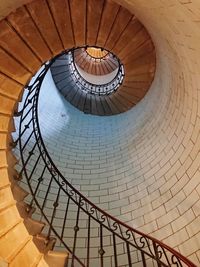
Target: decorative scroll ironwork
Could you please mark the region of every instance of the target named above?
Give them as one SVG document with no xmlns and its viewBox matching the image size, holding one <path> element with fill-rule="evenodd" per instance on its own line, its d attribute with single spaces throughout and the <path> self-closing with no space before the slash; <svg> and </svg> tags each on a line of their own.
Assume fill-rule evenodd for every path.
<svg viewBox="0 0 200 267">
<path fill-rule="evenodd" d="M 20 151 L 22 169 L 20 174 L 26 179 L 32 198 L 29 203 L 29 208 L 37 207 L 37 211 L 47 223 L 46 230 L 48 237 L 53 236 L 57 238 L 56 248 L 66 249 L 70 255 L 68 266 L 75 267 L 80 266 L 89 267 L 132 266 L 153 266 L 164 267 L 171 266 L 182 267 L 186 266 L 195 267 L 194 264 L 173 249 L 153 238 L 123 223 L 96 206 L 76 189 L 70 183 L 59 171 L 52 160 L 45 146 L 42 136 L 39 123 L 38 102 L 40 90 L 44 79 L 51 66 L 57 58 L 57 56 L 50 61 L 45 63 L 34 79 L 25 87 L 26 97 L 23 108 L 20 112 L 19 137 L 17 140 Z M 43 200 L 38 198 L 38 193 L 40 189 L 46 187 L 44 194 Z M 49 197 L 54 190 L 53 199 Z M 39 163 L 40 165 L 40 171 L 36 170 Z"/>
</svg>

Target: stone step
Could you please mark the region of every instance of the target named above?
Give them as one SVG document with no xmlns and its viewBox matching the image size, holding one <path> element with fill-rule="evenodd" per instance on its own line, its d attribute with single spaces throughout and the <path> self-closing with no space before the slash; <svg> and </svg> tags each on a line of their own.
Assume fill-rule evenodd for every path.
<svg viewBox="0 0 200 267">
<path fill-rule="evenodd" d="M 43 257 L 42 257 L 39 262 L 38 261 L 37 267 L 49 267 L 48 263 L 47 263 Z M 64 266 L 63 265 L 63 267 L 64 267 Z"/>
<path fill-rule="evenodd" d="M 10 206 L 11 206 L 17 202 L 13 199 L 13 197 L 12 192 L 10 187 L 9 185 L 4 188 L 1 188 L 0 191 L 0 211 L 4 210 L 5 209 Z"/>
<path fill-rule="evenodd" d="M 29 233 L 33 236 L 34 236 L 41 233 L 45 226 L 45 223 L 31 218 L 29 217 L 25 219 L 24 222 L 25 225 Z"/>
<path fill-rule="evenodd" d="M 12 190 L 13 196 L 16 201 L 21 201 L 25 199 L 28 195 L 29 193 L 22 188 L 18 185 L 16 184 L 12 184 L 12 188 L 11 186 Z"/>
<path fill-rule="evenodd" d="M 34 207 L 30 207 L 30 205 L 26 203 L 21 201 L 22 202 L 17 202 L 17 204 L 16 204 L 21 217 L 25 219 L 28 217 L 31 217 L 34 212 L 35 212 L 35 208 Z"/>
<path fill-rule="evenodd" d="M 7 232 L 7 233 L 0 237 L 0 257 L 1 257 L 6 260 L 6 261 L 11 262 L 26 244 L 28 242 L 31 240 L 31 237 L 30 237 L 28 232 L 24 226 L 23 222 L 21 221 L 17 224 Z"/>
<path fill-rule="evenodd" d="M 18 253 L 15 257 L 11 262 L 9 265 L 11 267 L 19 267 L 26 266 L 33 267 L 38 266 L 38 264 L 42 258 L 44 256 L 38 252 L 37 248 L 32 241 L 32 239 L 30 239 L 25 245 Z"/>
<path fill-rule="evenodd" d="M 67 266 L 68 254 L 67 252 L 50 251 L 45 255 L 45 261 L 48 263 L 49 267 L 62 267 Z"/>
<path fill-rule="evenodd" d="M 33 236 L 33 240 L 38 249 L 41 253 L 46 254 L 49 250 L 53 250 L 54 246 L 56 242 L 56 239 L 52 237 L 48 238 L 43 234 L 39 234 L 35 236 Z"/>
<path fill-rule="evenodd" d="M 15 204 L 9 206 L 4 210 L 0 212 L 0 236 L 4 235 L 5 234 L 16 225 L 23 221 L 19 214 L 19 213 Z"/>
</svg>

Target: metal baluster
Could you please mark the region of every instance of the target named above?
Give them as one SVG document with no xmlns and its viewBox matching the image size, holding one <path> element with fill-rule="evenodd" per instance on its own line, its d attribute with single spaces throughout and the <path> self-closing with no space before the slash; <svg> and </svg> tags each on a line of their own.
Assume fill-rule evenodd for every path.
<svg viewBox="0 0 200 267">
<path fill-rule="evenodd" d="M 34 151 L 37 144 L 37 142 L 36 142 L 33 147 L 31 151 L 30 150 L 29 155 L 25 162 L 24 161 L 23 166 L 19 174 L 19 176 L 22 176 L 22 172 L 23 173 L 25 169 L 27 164 L 34 153 L 33 151 Z"/>
<path fill-rule="evenodd" d="M 115 267 L 117 267 L 118 266 L 117 255 L 116 239 L 114 232 L 113 234 L 113 243 L 114 255 L 114 259 Z"/>
<path fill-rule="evenodd" d="M 50 190 L 53 179 L 53 175 L 51 175 L 51 178 L 46 192 L 42 206 L 41 210 L 43 211 L 44 207 L 46 203 L 47 198 L 49 191 Z"/>
<path fill-rule="evenodd" d="M 66 207 L 65 214 L 63 222 L 62 231 L 61 235 L 61 239 L 63 239 L 64 233 L 66 222 L 68 211 L 70 199 L 68 196 L 67 206 Z"/>
<path fill-rule="evenodd" d="M 23 151 L 30 140 L 34 132 L 34 130 L 32 130 L 32 131 L 28 138 L 23 146 L 21 150 L 23 153 Z"/>
<path fill-rule="evenodd" d="M 157 246 L 155 242 L 156 241 L 152 241 L 155 254 L 156 262 L 157 262 L 157 266 L 160 267 L 162 266 L 160 261 L 158 253 Z"/>
<path fill-rule="evenodd" d="M 59 205 L 59 200 L 61 188 L 59 187 L 56 199 L 54 203 L 53 204 L 53 208 L 54 206 L 53 211 L 51 217 L 50 226 L 49 224 L 49 229 L 47 237 L 50 238 L 51 230 L 53 224 L 53 220 L 54 220 L 56 214 L 56 210 Z"/>
<path fill-rule="evenodd" d="M 141 255 L 142 259 L 143 267 L 147 267 L 145 256 L 144 252 L 142 251 L 141 250 Z"/>
<path fill-rule="evenodd" d="M 79 221 L 80 210 L 81 196 L 79 196 L 78 209 L 77 211 L 76 224 L 74 228 L 74 242 L 73 246 L 72 259 L 71 267 L 74 267 L 75 252 L 76 246 L 77 236 L 79 229 L 79 225 L 78 227 Z"/>
<path fill-rule="evenodd" d="M 100 257 L 100 263 L 101 267 L 105 266 L 104 265 L 104 262 L 103 257 L 105 252 L 103 248 L 103 227 L 101 223 L 100 225 L 100 247 L 99 251 Z"/>
<path fill-rule="evenodd" d="M 89 214 L 88 221 L 88 229 L 87 244 L 87 267 L 89 267 L 90 255 L 90 227 L 91 221 L 91 217 Z"/>
<path fill-rule="evenodd" d="M 127 252 L 128 262 L 128 266 L 131 267 L 132 267 L 131 261 L 131 257 L 129 243 L 126 241 L 125 240 L 126 244 Z"/>
<path fill-rule="evenodd" d="M 25 101 L 24 108 L 23 106 L 23 111 L 27 108 L 29 104 L 31 104 L 33 100 L 36 96 L 36 93 L 34 94 L 33 95 L 31 98 L 29 98 L 31 94 L 34 90 L 33 90 L 31 91 L 30 91 L 26 100 Z M 22 120 L 23 122 L 23 117 Z M 34 87 L 33 89 L 35 89 Z"/>
<path fill-rule="evenodd" d="M 31 111 L 32 111 L 33 106 L 31 106 L 26 114 L 22 117 L 21 122 L 23 122 L 29 114 L 30 112 Z M 25 109 L 22 110 L 25 111 Z M 29 100 L 28 99 L 28 101 L 29 101 Z"/>
<path fill-rule="evenodd" d="M 38 178 L 38 183 L 34 192 L 33 193 L 33 198 L 31 202 L 30 201 L 30 205 L 31 207 L 34 201 L 34 197 L 35 198 L 37 192 L 41 182 L 43 181 L 43 176 L 47 167 L 46 165 L 45 165 L 41 175 L 39 179 Z"/>
<path fill-rule="evenodd" d="M 34 172 L 39 161 L 41 157 L 41 155 L 40 153 L 35 163 L 30 175 L 28 178 L 29 182 L 30 181 Z"/>
<path fill-rule="evenodd" d="M 31 118 L 29 122 L 27 123 L 29 124 L 24 125 L 24 129 L 19 135 L 19 136 L 15 142 L 16 144 L 19 140 L 19 138 L 20 140 L 22 136 L 23 136 L 27 129 L 29 129 L 30 124 L 33 120 L 33 118 Z"/>
</svg>

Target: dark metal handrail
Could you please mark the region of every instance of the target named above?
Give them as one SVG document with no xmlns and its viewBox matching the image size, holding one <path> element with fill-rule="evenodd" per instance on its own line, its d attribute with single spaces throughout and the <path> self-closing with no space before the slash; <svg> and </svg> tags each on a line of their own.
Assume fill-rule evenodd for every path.
<svg viewBox="0 0 200 267">
<path fill-rule="evenodd" d="M 195 267 L 196 265 L 176 251 L 158 240 L 135 229 L 115 218 L 96 206 L 69 183 L 56 167 L 45 146 L 42 136 L 39 123 L 38 104 L 40 90 L 44 79 L 51 66 L 60 55 L 43 65 L 42 69 L 36 76 L 35 80 L 25 87 L 27 94 L 25 99 L 23 108 L 18 114 L 20 115 L 19 132 L 19 139 L 18 137 L 22 168 L 19 174 L 21 178 L 25 177 L 32 197 L 29 203 L 30 208 L 36 206 L 43 219 L 45 219 L 47 224 L 46 229 L 47 238 L 50 239 L 50 236 L 55 236 L 57 240 L 56 246 L 67 250 L 70 254 L 68 266 L 75 267 L 80 266 L 89 267 L 132 266 L 136 265 L 145 267 L 149 265 L 152 266 L 164 267 L 173 266 L 182 267 L 186 266 Z M 37 195 L 39 190 L 44 187 L 46 181 L 46 188 L 45 195 L 43 200 L 39 199 Z M 61 217 L 58 225 L 57 216 L 58 210 Z M 51 190 L 55 190 L 50 199 Z M 40 172 L 35 170 L 40 165 Z M 60 200 L 64 198 L 64 203 Z"/>
<path fill-rule="evenodd" d="M 118 70 L 115 76 L 110 82 L 106 83 L 100 85 L 91 83 L 83 78 L 76 66 L 76 64 L 74 58 L 74 51 L 72 50 L 73 51 L 69 51 L 68 55 L 69 59 L 69 66 L 71 70 L 71 75 L 74 81 L 81 90 L 91 94 L 102 95 L 108 95 L 116 91 L 122 85 L 125 74 L 123 65 L 118 60 L 118 66 L 119 64 Z"/>
</svg>

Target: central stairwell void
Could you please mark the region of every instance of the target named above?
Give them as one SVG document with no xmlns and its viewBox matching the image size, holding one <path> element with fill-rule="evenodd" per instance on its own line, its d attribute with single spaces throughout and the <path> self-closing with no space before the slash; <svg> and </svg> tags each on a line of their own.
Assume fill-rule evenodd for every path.
<svg viewBox="0 0 200 267">
<path fill-rule="evenodd" d="M 63 251 L 69 255 L 67 260 L 62 261 L 63 266 L 76 267 L 81 266 L 86 267 L 109 267 L 154 266 L 163 267 L 176 266 L 181 267 L 186 266 L 195 267 L 195 265 L 178 252 L 164 244 L 158 240 L 133 228 L 101 209 L 79 191 L 77 186 L 73 186 L 69 179 L 63 175 L 54 162 L 55 156 L 51 154 L 45 141 L 43 129 L 43 123 L 40 117 L 40 112 L 48 112 L 40 103 L 45 94 L 42 90 L 43 83 L 48 75 L 52 72 L 52 76 L 58 89 L 64 97 L 62 101 L 68 100 L 74 106 L 81 110 L 80 105 L 84 97 L 84 103 L 87 103 L 88 94 L 91 102 L 96 101 L 92 97 L 99 97 L 102 106 L 100 110 L 105 112 L 102 97 L 109 97 L 116 93 L 117 89 L 112 92 L 104 92 L 104 85 L 97 85 L 103 88 L 103 90 L 93 90 L 79 74 L 79 80 L 74 74 L 75 69 L 70 66 L 75 64 L 73 56 L 75 50 L 70 50 L 64 52 L 44 64 L 37 74 L 33 77 L 31 81 L 24 89 L 24 94 L 22 102 L 19 106 L 19 112 L 16 113 L 16 124 L 19 130 L 19 135 L 15 141 L 16 149 L 20 154 L 20 162 L 18 166 L 18 180 L 21 180 L 20 185 L 30 193 L 26 198 L 26 211 L 32 215 L 33 219 L 37 220 L 38 224 L 43 225 L 40 229 L 41 233 L 35 232 L 35 243 L 38 247 L 44 253 L 54 248 L 58 251 Z M 93 113 L 92 108 L 88 109 L 88 105 L 84 104 L 81 109 L 86 113 Z M 115 103 L 111 98 L 112 105 L 110 107 L 110 111 Z M 98 112 L 96 115 L 109 115 Z M 54 108 L 53 102 L 48 106 Z M 119 70 L 116 78 L 118 81 Z M 57 266 L 55 261 L 53 266 Z M 41 192 L 44 192 L 41 198 Z M 59 87 L 61 83 L 63 87 Z M 55 127 L 52 123 L 51 127 Z M 121 86 L 121 79 L 119 83 Z"/>
</svg>

